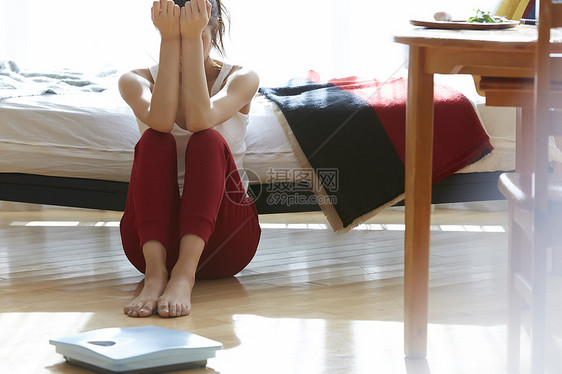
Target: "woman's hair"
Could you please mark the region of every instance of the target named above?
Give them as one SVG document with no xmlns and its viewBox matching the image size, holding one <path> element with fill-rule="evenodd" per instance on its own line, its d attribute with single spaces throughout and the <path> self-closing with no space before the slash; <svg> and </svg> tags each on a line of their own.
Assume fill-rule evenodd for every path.
<svg viewBox="0 0 562 374">
<path fill-rule="evenodd" d="M 225 56 L 225 53 L 223 39 L 226 29 L 225 24 L 226 26 L 225 19 L 229 23 L 230 20 L 228 12 L 224 6 L 221 0 L 209 0 L 212 5 L 209 23 L 212 27 L 211 26 L 212 34 L 211 43 L 213 47 L 218 51 L 221 56 Z M 191 0 L 173 0 L 180 8 L 184 6 L 186 2 Z"/>
</svg>

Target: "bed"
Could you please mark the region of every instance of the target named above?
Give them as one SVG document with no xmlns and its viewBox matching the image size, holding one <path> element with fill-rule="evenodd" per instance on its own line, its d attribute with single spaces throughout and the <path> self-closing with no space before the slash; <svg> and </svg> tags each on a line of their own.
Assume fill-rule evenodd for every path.
<svg viewBox="0 0 562 374">
<path fill-rule="evenodd" d="M 109 87 L 102 92 L 76 92 L 59 94 L 25 95 L 18 97 L 7 97 L 0 100 L 0 200 L 119 211 L 124 209 L 128 180 L 132 163 L 134 146 L 139 137 L 138 125 L 131 111 L 120 97 L 116 87 L 117 75 L 106 78 Z M 259 92 L 253 101 L 246 138 L 247 148 L 244 164 L 250 184 L 249 192 L 255 199 L 259 214 L 320 210 L 312 197 L 314 193 L 299 185 L 292 173 L 278 172 L 302 169 L 268 99 Z M 486 108 L 483 98 L 476 93 L 472 79 L 468 76 L 443 77 L 445 84 L 453 85 L 467 96 L 473 104 L 494 148 L 490 154 L 433 185 L 433 203 L 444 203 L 493 200 L 503 199 L 496 186 L 499 173 L 514 168 L 514 140 L 515 108 Z M 302 197 L 297 202 L 277 201 L 271 198 L 271 191 L 290 190 Z"/>
</svg>

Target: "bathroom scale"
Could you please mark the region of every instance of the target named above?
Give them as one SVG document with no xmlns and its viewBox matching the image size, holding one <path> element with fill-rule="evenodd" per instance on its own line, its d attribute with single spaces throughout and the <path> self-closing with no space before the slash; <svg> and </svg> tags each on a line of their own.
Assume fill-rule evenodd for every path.
<svg viewBox="0 0 562 374">
<path fill-rule="evenodd" d="M 105 328 L 76 334 L 50 340 L 49 343 L 56 347 L 56 352 L 64 356 L 68 363 L 102 373 L 157 373 L 166 371 L 184 370 L 207 365 L 207 359 L 215 357 L 216 351 L 222 349 L 223 344 L 192 333 L 152 326 L 125 328 Z"/>
</svg>

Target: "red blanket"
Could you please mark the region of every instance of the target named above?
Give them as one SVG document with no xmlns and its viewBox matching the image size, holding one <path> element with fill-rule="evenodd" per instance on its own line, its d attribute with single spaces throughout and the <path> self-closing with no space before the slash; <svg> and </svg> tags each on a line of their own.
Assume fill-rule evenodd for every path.
<svg viewBox="0 0 562 374">
<path fill-rule="evenodd" d="M 494 149 L 489 141 L 489 137 L 483 128 L 471 102 L 460 92 L 451 87 L 436 84 L 434 88 L 434 141 L 433 164 L 433 183 L 438 181 L 479 159 Z M 384 82 L 377 80 L 362 80 L 356 76 L 338 79 L 332 79 L 327 82 L 364 99 L 376 112 L 401 159 L 405 163 L 405 122 L 406 116 L 407 82 L 406 78 L 397 78 Z M 311 70 L 308 79 L 316 83 L 320 83 L 318 75 Z"/>
</svg>

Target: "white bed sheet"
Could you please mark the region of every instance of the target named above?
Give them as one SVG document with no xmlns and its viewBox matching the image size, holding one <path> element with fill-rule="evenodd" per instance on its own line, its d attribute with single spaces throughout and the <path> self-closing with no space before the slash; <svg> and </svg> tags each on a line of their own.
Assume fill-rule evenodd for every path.
<svg viewBox="0 0 562 374">
<path fill-rule="evenodd" d="M 53 176 L 89 178 L 116 181 L 128 181 L 132 164 L 134 147 L 139 137 L 138 125 L 130 109 L 121 98 L 116 88 L 100 93 L 82 93 L 70 95 L 49 95 L 13 98 L 0 101 L 0 173 L 27 173 Z M 300 169 L 300 166 L 282 129 L 264 97 L 258 94 L 253 102 L 247 134 L 247 151 L 244 161 L 245 168 L 249 170 L 250 183 L 268 183 L 281 170 Z M 474 104 L 496 150 L 478 162 L 465 168 L 460 172 L 476 172 L 514 169 L 514 140 L 515 108 L 485 107 L 483 98 L 477 95 L 470 76 L 456 77 L 436 78 L 438 82 L 450 84 L 464 92 Z M 562 161 L 562 154 L 555 148 L 553 157 Z"/>
</svg>

